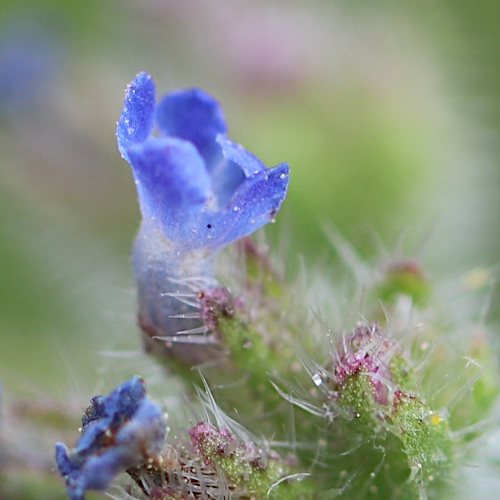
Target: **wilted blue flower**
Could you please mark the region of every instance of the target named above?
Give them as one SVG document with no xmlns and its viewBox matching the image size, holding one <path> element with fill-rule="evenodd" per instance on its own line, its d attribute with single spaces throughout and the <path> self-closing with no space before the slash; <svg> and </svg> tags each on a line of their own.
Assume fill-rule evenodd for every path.
<svg viewBox="0 0 500 500">
<path fill-rule="evenodd" d="M 156 91 L 154 82 L 148 73 L 140 73 L 129 86 L 117 131 L 119 149 L 123 157 L 131 164 L 139 196 L 144 223 L 158 230 L 182 252 L 202 248 L 219 248 L 250 234 L 273 219 L 285 198 L 289 179 L 289 166 L 283 163 L 269 170 L 254 156 L 230 140 L 226 134 L 227 129 L 222 110 L 216 100 L 199 89 L 181 90 L 166 95 L 157 105 L 155 97 Z M 157 135 L 152 135 L 156 126 Z"/>
<path fill-rule="evenodd" d="M 86 491 L 90 489 L 104 490 L 117 474 L 131 467 L 141 465 L 162 451 L 166 436 L 166 422 L 161 408 L 146 397 L 144 381 L 136 376 L 110 393 L 108 397 L 98 396 L 92 398 L 91 405 L 86 411 L 82 419 L 82 435 L 75 449 L 70 450 L 62 443 L 56 444 L 56 460 L 61 475 L 65 477 L 68 495 L 71 500 L 82 500 Z"/>
</svg>

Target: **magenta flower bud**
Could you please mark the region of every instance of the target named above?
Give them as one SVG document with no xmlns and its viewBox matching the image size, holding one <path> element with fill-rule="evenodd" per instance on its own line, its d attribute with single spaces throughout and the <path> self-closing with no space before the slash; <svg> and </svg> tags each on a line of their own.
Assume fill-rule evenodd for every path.
<svg viewBox="0 0 500 500">
<path fill-rule="evenodd" d="M 394 341 L 384 337 L 377 324 L 365 325 L 356 328 L 352 334 L 344 336 L 339 344 L 334 375 L 334 384 L 337 392 L 341 389 L 346 380 L 354 375 L 361 373 L 368 376 L 373 393 L 374 401 L 382 405 L 389 404 L 390 387 L 394 385 L 391 370 L 391 362 L 394 355 L 397 351 Z"/>
</svg>

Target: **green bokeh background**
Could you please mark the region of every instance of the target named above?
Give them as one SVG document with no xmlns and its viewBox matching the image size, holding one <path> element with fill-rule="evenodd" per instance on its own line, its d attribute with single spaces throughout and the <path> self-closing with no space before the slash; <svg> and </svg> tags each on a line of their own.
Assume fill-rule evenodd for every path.
<svg viewBox="0 0 500 500">
<path fill-rule="evenodd" d="M 49 394 L 62 402 L 70 391 L 80 406 L 98 390 L 107 391 L 141 364 L 136 358 L 110 359 L 103 353 L 139 349 L 135 326 L 134 290 L 128 258 L 140 216 L 129 165 L 118 156 L 114 134 L 127 83 L 142 69 L 154 75 L 160 94 L 179 87 L 199 86 L 218 98 L 224 108 L 231 136 L 271 166 L 285 160 L 291 164 L 292 180 L 288 199 L 275 225 L 266 231 L 293 270 L 302 254 L 311 267 L 320 261 L 327 267 L 337 258 L 325 235 L 324 224 L 331 223 L 368 259 L 382 243 L 394 255 L 418 255 L 433 275 L 442 276 L 468 267 L 497 264 L 500 244 L 499 206 L 500 116 L 500 3 L 492 2 L 277 0 L 90 0 L 0 1 L 0 35 L 15 22 L 37 27 L 53 46 L 57 67 L 23 103 L 8 105 L 0 117 L 0 376 L 6 390 L 29 395 Z"/>
</svg>

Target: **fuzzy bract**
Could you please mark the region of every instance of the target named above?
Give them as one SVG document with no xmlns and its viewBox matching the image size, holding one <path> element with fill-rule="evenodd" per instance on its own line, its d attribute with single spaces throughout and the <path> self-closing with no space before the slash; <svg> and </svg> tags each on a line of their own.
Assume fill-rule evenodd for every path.
<svg viewBox="0 0 500 500">
<path fill-rule="evenodd" d="M 181 253 L 197 249 L 217 249 L 250 234 L 273 219 L 285 198 L 289 180 L 289 166 L 284 163 L 269 169 L 257 158 L 229 139 L 222 110 L 217 101 L 198 88 L 170 92 L 156 104 L 156 88 L 152 77 L 143 71 L 129 85 L 117 130 L 118 146 L 122 155 L 131 165 L 139 197 L 143 221 L 153 231 L 160 231 Z"/>
</svg>

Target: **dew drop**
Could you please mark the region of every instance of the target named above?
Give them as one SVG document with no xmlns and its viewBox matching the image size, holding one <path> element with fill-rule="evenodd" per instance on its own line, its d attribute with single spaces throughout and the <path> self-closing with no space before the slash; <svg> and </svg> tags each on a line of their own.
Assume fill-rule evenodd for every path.
<svg viewBox="0 0 500 500">
<path fill-rule="evenodd" d="M 314 383 L 316 386 L 320 386 L 323 382 L 321 376 L 317 373 L 313 375 L 312 379 Z"/>
</svg>

